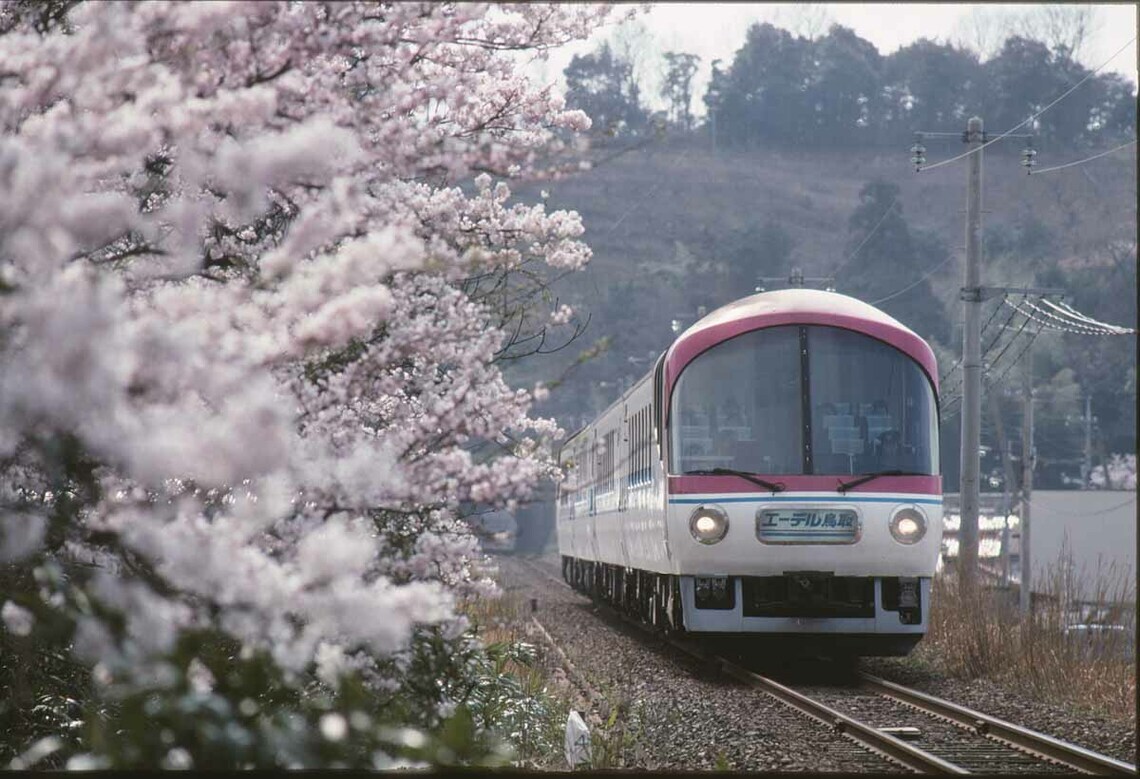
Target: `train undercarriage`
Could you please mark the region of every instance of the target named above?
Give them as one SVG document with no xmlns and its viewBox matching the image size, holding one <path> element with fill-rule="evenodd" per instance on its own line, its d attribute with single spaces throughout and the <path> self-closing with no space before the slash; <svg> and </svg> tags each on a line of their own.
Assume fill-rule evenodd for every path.
<svg viewBox="0 0 1140 779">
<path fill-rule="evenodd" d="M 721 643 L 735 643 L 771 654 L 842 656 L 901 656 L 909 653 L 925 633 L 925 613 L 929 607 L 929 581 L 903 577 L 838 577 L 819 572 L 798 572 L 780 576 L 729 577 L 685 577 L 562 556 L 562 577 L 577 591 L 649 626 L 675 633 L 684 632 Z M 750 626 L 739 629 L 718 629 L 715 615 L 731 612 L 743 616 Z M 892 624 L 897 621 L 899 632 L 867 632 L 868 625 Z M 694 614 L 697 627 L 685 624 L 686 600 Z M 860 626 L 863 630 L 844 630 L 844 623 Z M 819 628 L 819 633 L 803 627 L 808 621 Z M 795 624 L 795 630 L 783 630 L 780 626 Z"/>
</svg>

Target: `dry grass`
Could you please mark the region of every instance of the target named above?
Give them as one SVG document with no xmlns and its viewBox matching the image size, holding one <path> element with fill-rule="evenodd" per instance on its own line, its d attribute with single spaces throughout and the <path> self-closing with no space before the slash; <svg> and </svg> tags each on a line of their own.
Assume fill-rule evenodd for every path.
<svg viewBox="0 0 1140 779">
<path fill-rule="evenodd" d="M 1063 551 L 1061 557 L 1034 578 L 1044 584 L 1043 591 L 1035 596 L 1032 614 L 1020 615 L 1016 589 L 1004 590 L 974 586 L 973 592 L 960 585 L 953 573 L 945 573 L 934 580 L 930 628 L 918 654 L 953 677 L 994 679 L 1043 701 L 1080 707 L 1115 718 L 1135 717 L 1136 668 L 1133 656 L 1135 633 L 1135 583 L 1129 573 L 1110 569 L 1092 576 L 1074 574 L 1071 558 Z M 1065 628 L 1076 623 L 1124 626 L 1084 635 Z"/>
</svg>

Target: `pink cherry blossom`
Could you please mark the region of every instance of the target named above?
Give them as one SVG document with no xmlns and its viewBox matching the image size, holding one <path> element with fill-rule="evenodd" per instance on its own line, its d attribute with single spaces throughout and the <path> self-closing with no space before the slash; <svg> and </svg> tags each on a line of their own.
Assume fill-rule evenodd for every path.
<svg viewBox="0 0 1140 779">
<path fill-rule="evenodd" d="M 519 71 L 520 58 L 587 36 L 607 19 L 608 8 L 576 5 L 388 4 L 278 2 L 83 3 L 70 11 L 68 27 L 39 32 L 23 19 L 0 37 L 0 479 L 2 560 L 43 552 L 95 562 L 87 596 L 123 613 L 124 639 L 91 616 L 78 619 L 74 650 L 81 659 L 143 673 L 183 629 L 210 624 L 294 670 L 315 666 L 327 682 L 367 653 L 398 653 L 417 624 L 463 630 L 455 599 L 492 590 L 491 570 L 459 513 L 465 502 L 510 506 L 556 470 L 547 447 L 558 426 L 530 416 L 532 393 L 507 386 L 494 360 L 507 341 L 500 317 L 472 290 L 471 277 L 535 266 L 578 270 L 591 258 L 578 214 L 513 202 L 509 179 L 534 177 L 589 120 Z M 57 495 L 58 441 L 74 442 L 92 468 L 62 545 L 41 551 L 44 522 Z M 573 313 L 565 305 L 529 320 L 536 328 L 565 326 Z M 32 629 L 17 605 L 5 603 L 5 621 Z"/>
</svg>

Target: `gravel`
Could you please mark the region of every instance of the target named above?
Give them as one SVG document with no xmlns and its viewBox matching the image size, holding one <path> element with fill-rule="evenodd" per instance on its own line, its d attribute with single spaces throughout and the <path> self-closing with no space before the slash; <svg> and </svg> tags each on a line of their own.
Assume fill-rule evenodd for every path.
<svg viewBox="0 0 1140 779">
<path fill-rule="evenodd" d="M 552 679 L 563 686 L 590 725 L 595 741 L 595 767 L 652 770 L 814 771 L 825 772 L 902 772 L 906 771 L 762 693 L 702 666 L 700 662 L 630 625 L 618 622 L 580 595 L 548 577 L 560 578 L 556 555 L 524 561 L 509 557 L 499 557 L 502 587 L 538 604 L 535 616 L 565 655 L 563 660 L 537 631 L 533 631 Z M 858 667 L 880 676 L 1131 763 L 1136 763 L 1136 719 L 1117 720 L 1038 701 L 985 680 L 950 679 L 913 658 L 863 658 Z M 916 725 L 932 740 L 953 739 L 952 726 L 939 726 L 927 717 L 912 723 L 900 706 L 900 716 L 875 724 Z M 567 677 L 564 660 L 570 661 L 576 683 Z M 548 576 L 541 575 L 530 567 L 537 564 Z"/>
<path fill-rule="evenodd" d="M 1136 715 L 1126 720 L 1111 719 L 1089 712 L 1040 701 L 988 680 L 965 680 L 949 678 L 909 658 L 865 658 L 860 662 L 865 670 L 881 677 L 986 713 L 1045 734 L 1130 763 L 1136 764 Z"/>
<path fill-rule="evenodd" d="M 590 707 L 585 716 L 595 734 L 596 767 L 653 770 L 698 770 L 852 772 L 906 772 L 901 768 L 872 754 L 824 726 L 760 692 L 706 668 L 690 657 L 634 628 L 603 616 L 586 598 L 534 572 L 515 559 L 499 558 L 503 588 L 538 600 L 535 615 L 596 694 L 588 705 L 585 696 L 578 696 L 579 705 Z M 603 744 L 597 742 L 598 728 L 612 716 L 615 707 L 614 724 Z M 545 661 L 553 666 L 562 664 L 556 653 L 543 646 Z M 550 560 L 544 560 L 544 569 L 557 576 Z"/>
</svg>

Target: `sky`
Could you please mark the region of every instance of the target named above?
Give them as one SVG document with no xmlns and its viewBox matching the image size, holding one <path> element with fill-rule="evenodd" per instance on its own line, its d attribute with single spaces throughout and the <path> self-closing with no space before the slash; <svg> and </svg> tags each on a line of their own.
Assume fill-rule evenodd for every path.
<svg viewBox="0 0 1140 779">
<path fill-rule="evenodd" d="M 589 40 L 553 52 L 548 61 L 533 66 L 532 74 L 544 81 L 562 83 L 561 73 L 574 54 L 590 53 L 602 40 L 626 39 L 642 54 L 641 71 L 642 95 L 653 108 L 664 107 L 658 93 L 662 51 L 685 51 L 701 56 L 701 64 L 694 81 L 693 113 L 703 115 L 704 107 L 700 99 L 708 82 L 711 60 L 720 59 L 727 68 L 751 23 L 767 21 L 810 38 L 825 34 L 831 22 L 848 26 L 886 55 L 923 37 L 956 44 L 991 45 L 994 31 L 1028 13 L 1042 10 L 1046 4 L 860 3 L 658 3 L 632 21 L 606 27 Z M 1090 69 L 1097 68 L 1137 35 L 1137 6 L 1130 4 L 1084 4 L 1067 8 L 1093 8 L 1092 32 L 1077 58 Z M 1134 39 L 1101 72 L 1116 72 L 1137 84 L 1137 47 Z"/>
</svg>

